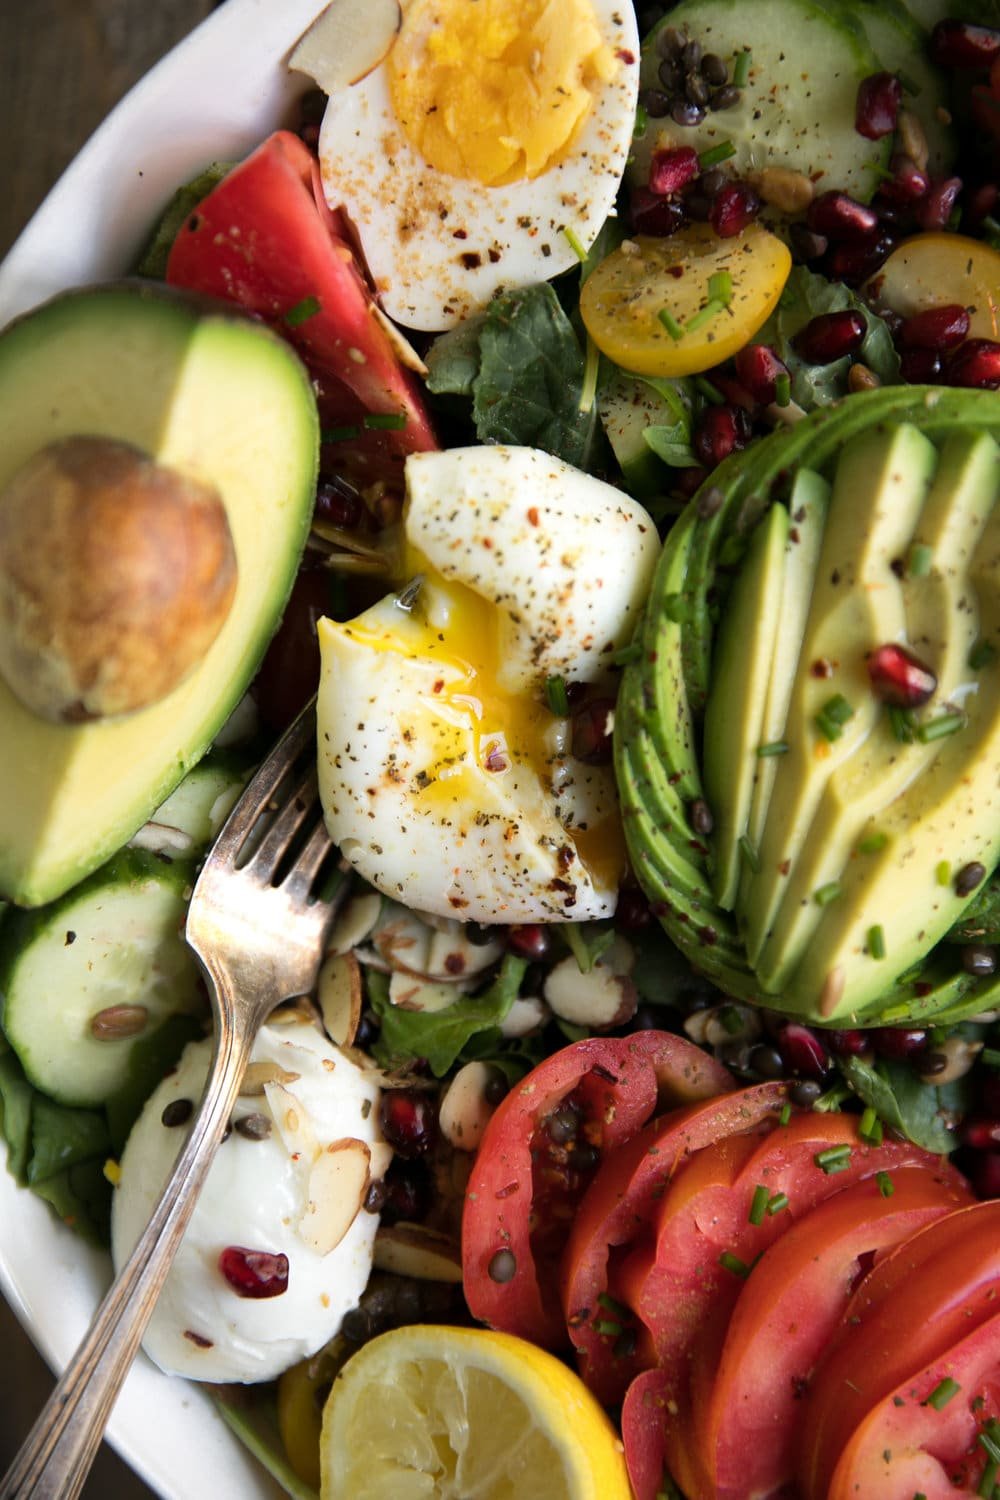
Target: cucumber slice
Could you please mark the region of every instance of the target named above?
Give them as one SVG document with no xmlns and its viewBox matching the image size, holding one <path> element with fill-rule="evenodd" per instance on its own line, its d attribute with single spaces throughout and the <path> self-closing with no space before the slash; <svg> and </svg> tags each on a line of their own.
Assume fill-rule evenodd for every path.
<svg viewBox="0 0 1000 1500">
<path fill-rule="evenodd" d="M 861 24 L 883 70 L 897 74 L 915 89 L 914 94 L 904 93 L 904 107 L 918 118 L 924 130 L 929 150 L 929 169 L 934 176 L 945 175 L 956 157 L 954 132 L 943 123 L 940 112 L 947 110 L 947 92 L 944 77 L 928 59 L 928 34 L 898 0 L 842 0 L 846 8 Z"/>
<path fill-rule="evenodd" d="M 190 863 L 169 864 L 145 851 L 131 850 L 121 852 L 69 894 L 44 909 L 13 912 L 5 922 L 0 943 L 0 993 L 2 1029 L 32 1084 L 63 1104 L 94 1107 L 116 1094 L 128 1080 L 133 1049 L 170 1015 L 200 1011 L 204 1002 L 194 958 L 183 939 L 183 923 L 192 877 Z M 130 1007 L 125 1016 L 105 1016 L 105 1031 L 114 1031 L 117 1020 L 125 1034 L 98 1040 L 93 1028 L 94 1017 L 115 1007 Z"/>
<path fill-rule="evenodd" d="M 249 768 L 236 757 L 216 751 L 206 756 L 184 779 L 130 842 L 130 847 L 170 857 L 195 857 L 204 851 L 214 840 L 248 779 Z"/>
<path fill-rule="evenodd" d="M 668 453 L 679 466 L 696 462 L 690 447 L 690 408 L 669 381 L 657 383 L 667 388 L 663 394 L 645 381 L 617 371 L 598 396 L 598 413 L 630 494 L 639 499 L 663 493 L 669 482 L 668 469 L 658 453 L 662 439 L 669 443 Z"/>
<path fill-rule="evenodd" d="M 862 29 L 846 10 L 835 10 L 817 0 L 756 0 L 752 7 L 741 0 L 683 0 L 645 40 L 640 74 L 641 88 L 661 89 L 658 72 L 662 57 L 656 44 L 660 30 L 667 25 L 684 30 L 705 49 L 730 62 L 747 49 L 751 54 L 750 72 L 738 104 L 724 111 L 709 110 L 700 124 L 683 128 L 668 117 L 651 121 L 643 136 L 634 142 L 631 180 L 645 183 L 653 150 L 662 145 L 691 145 L 699 154 L 729 140 L 736 150 L 726 164 L 736 175 L 778 166 L 811 177 L 819 190 L 842 189 L 861 201 L 869 200 L 878 184 L 878 168 L 886 166 L 890 140 L 866 141 L 853 128 L 858 84 L 881 66 Z"/>
</svg>

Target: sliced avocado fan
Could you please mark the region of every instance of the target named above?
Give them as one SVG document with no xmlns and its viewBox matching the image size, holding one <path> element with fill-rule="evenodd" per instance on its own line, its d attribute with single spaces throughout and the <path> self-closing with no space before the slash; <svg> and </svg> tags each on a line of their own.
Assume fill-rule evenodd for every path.
<svg viewBox="0 0 1000 1500">
<path fill-rule="evenodd" d="M 1000 854 L 1000 412 L 994 393 L 895 386 L 855 395 L 732 457 L 718 468 L 667 538 L 640 636 L 641 651 L 624 673 L 615 734 L 616 767 L 632 861 L 665 930 L 698 969 L 729 993 L 833 1026 L 961 1019 L 993 1004 L 1000 983 L 963 972 L 956 949 L 943 942 L 980 893 Z M 885 645 L 904 646 L 937 680 L 929 700 L 908 709 L 888 703 L 869 677 L 868 656 Z M 714 813 L 714 833 L 704 836 L 705 819 L 701 801 Z"/>
</svg>

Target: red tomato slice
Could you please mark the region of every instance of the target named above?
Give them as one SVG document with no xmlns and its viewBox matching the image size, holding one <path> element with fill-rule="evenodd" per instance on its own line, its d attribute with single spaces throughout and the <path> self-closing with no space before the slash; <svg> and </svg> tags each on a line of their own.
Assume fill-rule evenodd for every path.
<svg viewBox="0 0 1000 1500">
<path fill-rule="evenodd" d="M 472 1315 L 496 1328 L 520 1335 L 549 1348 L 568 1342 L 555 1278 L 568 1226 L 601 1158 L 636 1134 L 659 1108 L 717 1094 L 733 1086 L 729 1072 L 683 1037 L 648 1030 L 622 1038 L 588 1038 L 548 1057 L 505 1097 L 490 1120 L 470 1176 L 463 1213 L 462 1236 L 464 1291 Z M 580 1120 L 570 1140 L 556 1140 L 547 1126 L 557 1111 L 570 1104 Z M 494 1281 L 489 1270 L 500 1251 L 510 1252 L 498 1268 L 506 1279 Z"/>
<path fill-rule="evenodd" d="M 772 1082 L 749 1087 L 657 1117 L 627 1143 L 606 1156 L 576 1212 L 563 1260 L 561 1275 L 562 1303 L 582 1377 L 603 1404 L 617 1405 L 634 1376 L 644 1367 L 644 1350 L 628 1348 L 630 1342 L 597 1332 L 594 1321 L 610 1321 L 597 1312 L 609 1288 L 609 1258 L 647 1237 L 662 1195 L 683 1162 L 695 1152 L 728 1135 L 745 1132 L 779 1112 L 787 1096 L 787 1084 Z"/>
<path fill-rule="evenodd" d="M 289 132 L 279 131 L 271 136 L 204 199 L 178 235 L 168 260 L 167 279 L 171 284 L 231 301 L 266 320 L 297 349 L 314 380 L 323 431 L 349 429 L 351 436 L 324 445 L 324 467 L 365 485 L 380 479 L 400 485 L 405 455 L 437 447 L 418 385 L 399 361 L 339 216 L 330 214 L 316 185 L 319 164 L 302 142 Z M 365 428 L 365 417 L 404 419 L 400 429 Z"/>
<path fill-rule="evenodd" d="M 635 1500 L 660 1500 L 664 1493 L 664 1476 L 668 1474 L 684 1485 L 686 1492 L 693 1497 L 696 1493 L 697 1476 L 678 1472 L 673 1440 L 677 1427 L 686 1420 L 687 1413 L 670 1395 L 666 1376 L 658 1369 L 651 1369 L 637 1376 L 629 1387 L 622 1406 L 621 1427 L 627 1468 Z"/>
<path fill-rule="evenodd" d="M 804 1500 L 826 1500 L 829 1478 L 850 1437 L 868 1412 L 914 1370 L 942 1356 L 955 1342 L 994 1314 L 1000 1289 L 1000 1199 L 972 1205 L 927 1226 L 874 1267 L 861 1284 L 844 1313 L 837 1336 L 817 1370 L 801 1412 L 799 1439 L 799 1480 Z"/>
<path fill-rule="evenodd" d="M 1000 1315 L 993 1316 L 955 1343 L 946 1353 L 911 1374 L 877 1403 L 851 1437 L 829 1481 L 826 1500 L 913 1500 L 918 1493 L 930 1500 L 946 1500 L 996 1493 L 993 1483 L 982 1484 L 989 1457 L 978 1438 L 1000 1418 Z M 1000 1423 L 992 1431 L 1000 1434 Z"/>
<path fill-rule="evenodd" d="M 972 1197 L 958 1173 L 945 1163 L 940 1169 L 921 1166 L 904 1167 L 893 1175 L 893 1194 L 885 1198 L 873 1178 L 838 1193 L 791 1226 L 754 1267 L 719 1338 L 700 1336 L 694 1353 L 691 1377 L 692 1441 L 706 1466 L 713 1500 L 761 1500 L 795 1478 L 795 1436 L 801 1402 L 811 1374 L 838 1323 L 867 1258 L 899 1243 L 922 1225 L 970 1202 Z"/>
</svg>

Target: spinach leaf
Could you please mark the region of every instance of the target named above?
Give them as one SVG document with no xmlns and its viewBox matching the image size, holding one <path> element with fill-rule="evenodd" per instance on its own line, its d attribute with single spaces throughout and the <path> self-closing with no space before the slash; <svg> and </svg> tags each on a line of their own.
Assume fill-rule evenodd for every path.
<svg viewBox="0 0 1000 1500">
<path fill-rule="evenodd" d="M 436 1077 L 441 1077 L 450 1070 L 473 1036 L 481 1032 L 495 1030 L 507 1015 L 518 993 L 527 965 L 527 961 L 507 953 L 496 977 L 486 990 L 475 996 L 461 996 L 443 1010 L 432 1012 L 406 1011 L 390 1004 L 387 977 L 373 970 L 367 970 L 366 978 L 369 1000 L 381 1027 L 379 1038 L 372 1049 L 377 1060 L 385 1067 L 395 1067 L 419 1057 L 425 1059 Z"/>
<path fill-rule="evenodd" d="M 437 338 L 427 354 L 428 388 L 432 393 L 472 397 L 472 417 L 479 442 L 528 445 L 544 450 L 579 468 L 592 465 L 601 435 L 594 403 L 588 411 L 579 410 L 585 372 L 585 358 L 576 334 L 551 285 L 542 282 L 495 298 L 480 318 Z"/>
<path fill-rule="evenodd" d="M 97 1160 L 102 1164 L 111 1151 L 111 1140 L 105 1117 L 101 1112 L 62 1105 L 41 1093 L 36 1093 L 32 1121 L 32 1155 L 27 1170 L 28 1184 L 35 1186 L 80 1163 Z"/>
<path fill-rule="evenodd" d="M 106 1248 L 110 1240 L 111 1185 L 104 1175 L 103 1162 L 92 1160 L 74 1165 L 33 1186 L 33 1192 L 49 1203 L 60 1219 L 85 1239 Z"/>
<path fill-rule="evenodd" d="M 609 922 L 596 922 L 592 923 L 567 923 L 560 930 L 560 935 L 575 958 L 582 974 L 589 973 L 597 961 L 614 943 L 616 934 L 613 925 Z"/>
<path fill-rule="evenodd" d="M 28 1081 L 14 1052 L 10 1050 L 0 1055 L 0 1121 L 8 1150 L 7 1167 L 19 1182 L 26 1183 L 28 1166 L 31 1154 L 31 1123 L 35 1091 Z"/>
<path fill-rule="evenodd" d="M 165 279 L 169 255 L 175 240 L 185 222 L 198 206 L 232 169 L 232 163 L 213 163 L 190 182 L 177 190 L 169 202 L 136 264 L 135 273 L 141 277 L 157 280 Z"/>
<path fill-rule="evenodd" d="M 864 1103 L 874 1109 L 884 1123 L 901 1132 L 917 1145 L 933 1153 L 947 1153 L 954 1149 L 957 1143 L 954 1131 L 948 1128 L 946 1114 L 957 1102 L 948 1091 L 921 1082 L 907 1063 L 881 1059 L 873 1065 L 855 1057 L 840 1059 L 839 1065 L 847 1082 Z"/>
<path fill-rule="evenodd" d="M 869 329 L 856 357 L 875 373 L 884 385 L 900 383 L 899 360 L 886 324 L 844 285 L 834 283 L 802 266 L 796 266 L 792 270 L 777 306 L 756 336 L 756 342 L 770 344 L 788 367 L 791 377 L 791 399 L 808 411 L 815 407 L 828 405 L 847 394 L 847 377 L 853 359 L 847 356 L 824 365 L 809 364 L 796 352 L 791 340 L 814 316 L 853 308 L 864 316 Z"/>
</svg>

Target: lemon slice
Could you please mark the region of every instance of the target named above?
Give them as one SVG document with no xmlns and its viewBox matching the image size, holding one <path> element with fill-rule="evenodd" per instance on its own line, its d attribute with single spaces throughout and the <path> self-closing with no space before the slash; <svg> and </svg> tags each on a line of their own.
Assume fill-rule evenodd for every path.
<svg viewBox="0 0 1000 1500">
<path fill-rule="evenodd" d="M 431 1326 L 412 1326 L 391 1331 L 370 1342 L 349 1360 L 336 1379 L 324 1413 L 321 1448 L 321 1500 L 546 1500 L 631 1500 L 620 1438 L 605 1413 L 577 1376 L 554 1356 L 512 1336 L 488 1331 Z"/>
</svg>

